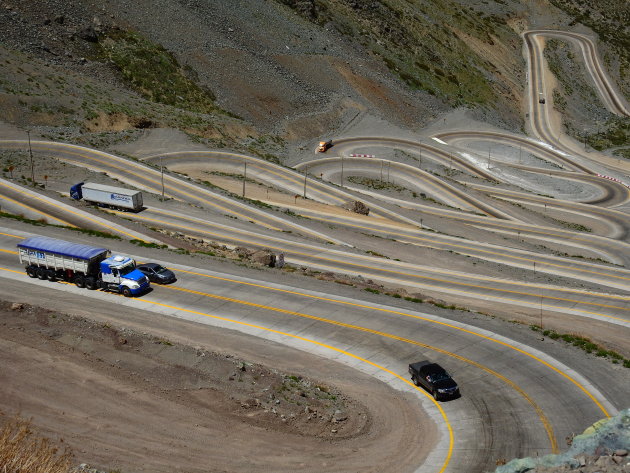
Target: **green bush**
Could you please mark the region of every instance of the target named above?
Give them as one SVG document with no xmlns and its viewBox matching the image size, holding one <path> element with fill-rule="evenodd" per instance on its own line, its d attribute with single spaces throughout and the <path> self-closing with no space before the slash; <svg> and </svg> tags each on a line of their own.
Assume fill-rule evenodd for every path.
<svg viewBox="0 0 630 473">
<path fill-rule="evenodd" d="M 204 113 L 211 113 L 219 110 L 214 104 L 215 96 L 209 89 L 199 86 L 194 80 L 191 68 L 181 67 L 173 54 L 162 47 L 137 34 L 127 31 L 120 31 L 110 35 L 99 43 L 103 56 L 115 64 L 122 76 L 129 84 L 146 98 L 150 100 L 188 110 Z"/>
</svg>

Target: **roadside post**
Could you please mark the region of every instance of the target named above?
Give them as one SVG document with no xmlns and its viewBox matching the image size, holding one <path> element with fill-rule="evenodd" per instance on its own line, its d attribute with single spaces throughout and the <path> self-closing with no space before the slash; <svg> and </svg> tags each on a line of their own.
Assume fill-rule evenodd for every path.
<svg viewBox="0 0 630 473">
<path fill-rule="evenodd" d="M 33 154 L 32 151 L 30 135 L 30 130 L 27 130 L 29 149 L 30 160 L 31 174 L 31 185 L 35 188 L 34 170 Z"/>
<path fill-rule="evenodd" d="M 246 176 L 247 168 L 247 162 L 244 162 L 244 172 L 242 186 L 242 197 L 245 197 Z"/>
<path fill-rule="evenodd" d="M 163 156 L 160 156 L 160 163 L 161 177 L 161 181 L 162 195 L 161 200 L 164 201 L 165 199 L 164 179 Z"/>
<path fill-rule="evenodd" d="M 344 172 L 344 168 L 343 153 L 341 156 L 341 187 L 343 187 L 344 178 L 343 177 Z"/>
</svg>

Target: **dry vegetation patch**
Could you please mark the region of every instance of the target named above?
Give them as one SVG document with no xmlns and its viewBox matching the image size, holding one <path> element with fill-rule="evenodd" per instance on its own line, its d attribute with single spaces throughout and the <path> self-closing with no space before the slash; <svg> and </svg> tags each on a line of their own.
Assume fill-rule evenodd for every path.
<svg viewBox="0 0 630 473">
<path fill-rule="evenodd" d="M 68 473 L 73 457 L 72 452 L 67 448 L 62 452 L 47 438 L 37 435 L 34 431 L 30 421 L 17 416 L 7 421 L 0 432 L 0 470 L 4 473 Z"/>
</svg>

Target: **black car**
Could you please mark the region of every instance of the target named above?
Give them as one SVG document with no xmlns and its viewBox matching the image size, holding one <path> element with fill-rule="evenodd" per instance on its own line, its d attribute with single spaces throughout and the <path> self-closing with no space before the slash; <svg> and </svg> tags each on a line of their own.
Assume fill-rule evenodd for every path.
<svg viewBox="0 0 630 473">
<path fill-rule="evenodd" d="M 147 276 L 151 282 L 163 284 L 171 283 L 176 281 L 177 279 L 174 273 L 170 270 L 156 263 L 146 263 L 137 266 L 136 270 L 137 269 Z"/>
<path fill-rule="evenodd" d="M 446 371 L 446 370 L 436 363 L 425 360 L 420 362 L 413 363 L 409 365 L 409 371 L 411 378 L 415 385 L 424 387 L 437 400 L 457 397 L 460 395 L 458 385 Z"/>
</svg>

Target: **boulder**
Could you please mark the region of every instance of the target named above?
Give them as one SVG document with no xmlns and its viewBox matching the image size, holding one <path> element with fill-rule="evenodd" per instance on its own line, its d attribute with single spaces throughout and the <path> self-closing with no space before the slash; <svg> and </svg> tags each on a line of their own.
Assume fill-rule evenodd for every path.
<svg viewBox="0 0 630 473">
<path fill-rule="evenodd" d="M 340 422 L 346 421 L 348 417 L 347 414 L 346 414 L 340 410 L 336 410 L 333 416 L 333 422 L 337 423 Z"/>
<path fill-rule="evenodd" d="M 238 257 L 243 258 L 249 258 L 252 253 L 252 252 L 249 248 L 239 246 L 234 249 L 234 251 L 237 255 Z"/>
<path fill-rule="evenodd" d="M 95 43 L 98 42 L 98 37 L 96 32 L 93 26 L 89 26 L 85 27 L 77 32 L 78 37 L 86 41 Z"/>
<path fill-rule="evenodd" d="M 267 250 L 261 250 L 256 252 L 251 255 L 251 260 L 257 263 L 267 266 L 271 267 L 275 267 L 276 259 L 276 255 L 271 252 Z"/>
<path fill-rule="evenodd" d="M 359 201 L 349 201 L 341 205 L 341 207 L 347 210 L 363 215 L 368 215 L 370 210 L 363 202 Z"/>
</svg>

